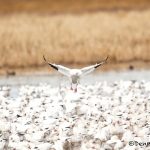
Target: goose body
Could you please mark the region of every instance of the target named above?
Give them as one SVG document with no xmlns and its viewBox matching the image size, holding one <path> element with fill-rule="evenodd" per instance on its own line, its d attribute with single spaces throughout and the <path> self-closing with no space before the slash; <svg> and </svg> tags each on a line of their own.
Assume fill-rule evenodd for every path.
<svg viewBox="0 0 150 150">
<path fill-rule="evenodd" d="M 45 62 L 54 69 L 61 73 L 62 74 L 70 78 L 71 80 L 71 90 L 73 90 L 72 87 L 73 84 L 77 85 L 76 86 L 75 91 L 77 91 L 77 86 L 81 77 L 92 72 L 93 71 L 97 68 L 101 66 L 102 65 L 107 62 L 108 57 L 104 60 L 99 63 L 98 63 L 94 65 L 89 66 L 79 69 L 72 69 L 65 67 L 61 65 L 54 64 L 47 61 L 45 57 L 43 56 Z"/>
</svg>

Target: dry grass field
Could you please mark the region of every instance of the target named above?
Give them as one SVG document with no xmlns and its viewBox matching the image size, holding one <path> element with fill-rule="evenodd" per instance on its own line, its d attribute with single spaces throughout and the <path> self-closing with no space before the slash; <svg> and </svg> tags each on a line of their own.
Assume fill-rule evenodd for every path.
<svg viewBox="0 0 150 150">
<path fill-rule="evenodd" d="M 149 8 L 150 6 L 150 1 L 148 0 L 0 0 L 0 13 L 4 13 L 21 12 L 31 12 L 50 13 L 57 13 L 76 12 L 74 13 L 81 12 L 90 11 L 107 10 L 111 10 L 122 9 L 126 10 L 133 9 L 142 9 Z"/>
<path fill-rule="evenodd" d="M 101 0 L 102 1 L 94 0 L 92 4 L 90 0 L 84 7 L 85 1 L 84 0 L 80 0 L 79 3 L 72 5 L 68 9 L 69 1 L 62 0 L 57 6 L 58 1 L 52 3 L 51 0 L 47 1 L 39 8 L 41 1 L 39 0 L 36 2 L 33 0 L 25 4 L 25 0 L 21 1 L 11 1 L 7 0 L 5 1 L 0 0 L 0 11 L 0 60 L 1 58 L 0 68 L 14 68 L 44 66 L 42 56 L 44 53 L 51 62 L 67 64 L 86 64 L 95 63 L 109 55 L 109 62 L 114 63 L 133 62 L 131 61 L 142 62 L 150 62 L 150 20 L 149 22 L 150 14 L 150 9 L 147 8 L 149 1 L 144 0 L 143 2 L 139 0 L 137 3 L 134 1 L 122 2 L 114 0 L 107 0 L 111 3 L 106 5 L 105 1 Z M 51 4 L 50 11 L 45 5 Z M 67 13 L 71 10 L 76 12 L 74 13 Z M 76 13 L 81 11 L 79 10 L 87 10 L 81 13 Z M 12 5 L 6 5 L 9 7 L 4 7 L 6 4 L 10 4 L 10 1 Z M 32 13 L 28 13 L 30 9 L 34 11 Z M 96 10 L 98 11 L 89 12 L 88 10 Z M 45 6 L 45 13 L 40 13 L 44 11 Z M 58 12 L 59 9 L 63 13 Z M 131 9 L 133 7 L 137 9 Z M 131 8 L 128 10 L 125 8 Z"/>
</svg>

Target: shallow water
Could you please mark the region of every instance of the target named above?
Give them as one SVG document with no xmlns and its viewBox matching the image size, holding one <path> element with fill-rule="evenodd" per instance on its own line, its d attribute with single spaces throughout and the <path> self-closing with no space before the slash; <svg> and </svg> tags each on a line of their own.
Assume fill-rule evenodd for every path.
<svg viewBox="0 0 150 150">
<path fill-rule="evenodd" d="M 45 73 L 37 75 L 24 75 L 8 76 L 10 77 L 4 76 L 0 76 L 0 86 L 10 86 L 11 88 L 10 95 L 11 97 L 15 97 L 18 95 L 19 87 L 23 85 L 37 85 L 45 83 L 49 84 L 53 87 L 55 87 L 65 85 L 69 85 L 69 81 L 66 77 L 59 74 L 60 73 L 52 74 L 43 74 Z M 112 82 L 122 80 L 133 80 L 142 81 L 140 80 L 150 81 L 150 70 L 143 70 L 139 71 L 123 71 L 117 72 L 113 71 L 105 72 L 97 72 L 86 76 L 80 80 L 80 84 L 85 85 L 93 84 L 99 82 L 103 81 Z"/>
<path fill-rule="evenodd" d="M 17 86 L 26 84 L 31 85 L 33 84 L 34 85 L 42 83 L 47 83 L 52 85 L 53 86 L 57 86 L 65 82 L 69 82 L 67 78 L 59 74 L 43 74 L 45 73 L 38 75 L 24 75 L 18 76 L 20 75 L 14 76 L 10 76 L 8 77 L 4 76 L 0 76 L 0 85 Z M 141 71 L 123 71 L 117 72 L 113 71 L 97 73 L 98 72 L 85 76 L 83 77 L 85 78 L 81 78 L 81 84 L 92 84 L 96 82 L 105 81 L 110 81 L 129 80 L 141 80 L 150 81 L 150 70 L 143 70 Z"/>
</svg>

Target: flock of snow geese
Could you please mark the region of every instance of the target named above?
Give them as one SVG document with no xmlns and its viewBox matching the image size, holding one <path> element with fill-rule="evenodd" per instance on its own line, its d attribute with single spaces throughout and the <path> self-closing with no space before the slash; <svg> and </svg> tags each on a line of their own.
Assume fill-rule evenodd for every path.
<svg viewBox="0 0 150 150">
<path fill-rule="evenodd" d="M 11 87 L 6 86 L 0 87 L 0 150 L 149 150 L 150 148 L 150 82 L 140 81 L 120 81 L 108 82 L 104 81 L 102 82 L 84 86 L 78 85 L 78 92 L 75 92 L 64 87 L 53 87 L 49 84 L 31 85 L 24 85 L 20 87 L 18 96 L 14 97 L 10 96 Z M 52 64 L 52 67 L 62 71 L 60 66 Z"/>
</svg>

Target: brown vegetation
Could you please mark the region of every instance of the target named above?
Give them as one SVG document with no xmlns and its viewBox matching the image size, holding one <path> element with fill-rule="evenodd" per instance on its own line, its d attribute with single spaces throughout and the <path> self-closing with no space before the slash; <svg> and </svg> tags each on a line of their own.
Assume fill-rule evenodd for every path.
<svg viewBox="0 0 150 150">
<path fill-rule="evenodd" d="M 124 62 L 128 61 L 137 60 L 150 61 L 150 22 L 148 21 L 150 17 L 150 10 L 145 11 L 132 11 L 126 12 L 122 11 L 110 13 L 108 12 L 102 12 L 89 14 L 89 13 L 77 15 L 66 14 L 60 15 L 39 15 L 35 14 L 29 15 L 25 14 L 1 15 L 0 18 L 0 51 L 1 67 L 8 67 L 6 66 L 15 67 L 39 66 L 43 64 L 42 56 L 44 53 L 51 62 L 60 63 L 76 63 L 80 64 L 87 63 L 94 63 L 104 58 L 109 54 L 111 62 Z"/>
<path fill-rule="evenodd" d="M 72 12 L 94 11 L 97 10 L 107 10 L 126 9 L 142 9 L 149 8 L 150 6 L 150 1 L 148 0 L 0 0 L 0 13 L 4 13 L 21 12 L 28 12 L 53 13 Z"/>
<path fill-rule="evenodd" d="M 33 67 L 43 65 L 42 55 L 45 54 L 46 56 L 51 62 L 67 64 L 86 64 L 95 63 L 109 55 L 111 63 L 120 63 L 136 61 L 141 62 L 141 61 L 146 62 L 150 61 L 150 24 L 149 20 L 150 16 L 150 0 L 128 0 L 124 1 L 120 0 L 76 0 L 78 1 L 70 0 L 20 0 L 0 0 L 0 60 L 1 58 L 0 68 Z M 91 14 L 90 11 L 94 11 Z"/>
</svg>

